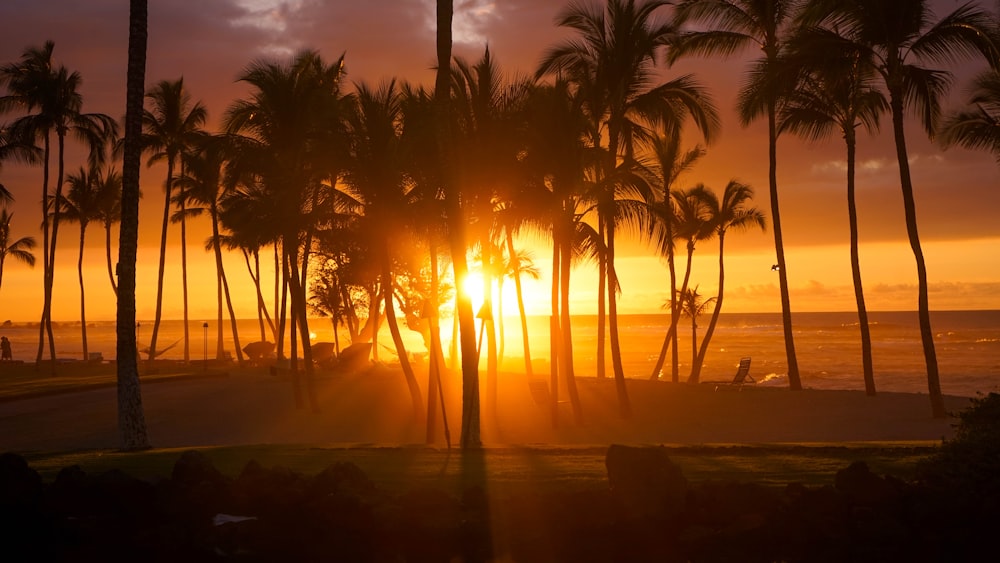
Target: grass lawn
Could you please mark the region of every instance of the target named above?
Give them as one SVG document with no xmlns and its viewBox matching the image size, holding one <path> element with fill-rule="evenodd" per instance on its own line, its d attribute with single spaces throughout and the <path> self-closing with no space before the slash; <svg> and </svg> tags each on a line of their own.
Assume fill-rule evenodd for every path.
<svg viewBox="0 0 1000 563">
<path fill-rule="evenodd" d="M 314 475 L 331 464 L 350 461 L 360 467 L 380 489 L 395 493 L 422 487 L 436 487 L 459 495 L 467 486 L 485 483 L 488 490 L 506 491 L 531 490 L 579 490 L 606 487 L 605 448 L 583 447 L 488 448 L 475 452 L 418 447 L 386 448 L 367 446 L 336 448 L 276 445 L 198 448 L 224 473 L 235 478 L 251 458 L 265 467 L 281 466 L 308 475 Z M 701 446 L 665 446 L 690 481 L 716 480 L 754 482 L 775 487 L 794 482 L 816 485 L 832 484 L 835 473 L 854 461 L 863 460 L 878 474 L 890 474 L 903 478 L 912 476 L 917 462 L 935 452 L 936 444 L 891 442 L 882 444 L 829 444 Z M 79 464 L 87 473 L 95 474 L 114 468 L 132 475 L 149 478 L 167 477 L 183 449 L 158 449 L 136 453 L 92 451 L 66 453 L 35 453 L 28 456 L 29 463 L 48 480 L 54 479 L 60 468 Z"/>
</svg>

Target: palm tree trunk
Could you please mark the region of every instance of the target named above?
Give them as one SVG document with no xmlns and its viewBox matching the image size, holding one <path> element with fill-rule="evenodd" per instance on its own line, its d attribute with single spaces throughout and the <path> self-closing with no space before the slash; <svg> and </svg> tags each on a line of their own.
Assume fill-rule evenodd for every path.
<svg viewBox="0 0 1000 563">
<path fill-rule="evenodd" d="M 573 352 L 570 307 L 570 284 L 572 247 L 569 241 L 564 240 L 560 265 L 561 308 L 560 332 L 562 339 L 562 353 L 561 362 L 568 395 L 574 417 L 574 423 L 578 426 L 583 426 L 583 414 L 575 379 L 575 371 L 573 361 Z"/>
<path fill-rule="evenodd" d="M 382 281 L 385 311 L 385 315 L 402 371 L 410 393 L 413 409 L 414 423 L 419 424 L 425 417 L 424 407 L 420 389 L 406 351 L 396 317 L 394 306 L 393 278 L 391 271 L 391 261 L 387 241 L 383 241 L 382 274 Z"/>
<path fill-rule="evenodd" d="M 158 272 L 156 304 L 154 322 L 149 348 L 148 359 L 150 363 L 156 359 L 156 347 L 160 322 L 162 315 L 162 308 L 163 288 L 165 269 L 165 258 L 167 238 L 167 230 L 171 205 L 171 197 L 173 173 L 173 158 L 167 157 L 167 177 L 165 185 L 165 199 L 161 234 Z"/>
<path fill-rule="evenodd" d="M 615 251 L 615 228 L 613 223 L 609 223 L 607 227 L 608 243 L 607 253 L 608 297 L 608 313 L 611 345 L 612 361 L 614 373 L 616 390 L 618 398 L 620 415 L 626 419 L 631 418 L 631 405 L 628 395 L 622 363 L 620 342 L 617 321 L 617 294 L 618 282 L 614 263 Z"/>
<path fill-rule="evenodd" d="M 219 230 L 219 217 L 218 210 L 214 202 L 210 208 L 213 236 L 213 247 L 216 258 L 216 264 L 218 276 L 222 289 L 224 293 L 229 315 L 235 350 L 238 366 L 243 367 L 243 355 L 238 334 L 237 323 L 237 319 L 233 307 L 222 259 L 221 244 Z M 222 295 L 219 295 L 220 305 L 219 323 L 220 325 L 220 343 L 221 341 L 221 303 Z"/>
<path fill-rule="evenodd" d="M 649 380 L 658 380 L 661 376 L 667 350 L 673 340 L 675 344 L 673 357 L 676 358 L 676 329 L 678 317 L 676 303 L 676 275 L 673 230 L 673 217 L 668 213 L 666 229 L 666 237 L 668 241 L 667 256 L 667 261 L 669 277 L 670 297 L 669 303 L 670 311 L 670 323 L 659 355 Z M 670 209 L 670 192 L 665 188 L 664 200 L 668 210 Z M 673 362 L 673 368 L 672 381 L 676 383 L 678 378 L 677 363 Z"/>
<path fill-rule="evenodd" d="M 87 329 L 85 309 L 85 291 L 83 271 L 84 244 L 85 240 L 85 234 L 87 222 L 81 216 L 80 225 L 80 244 L 78 260 L 78 278 L 80 290 L 80 309 L 81 329 L 82 351 L 83 361 L 89 360 L 89 354 L 87 336 Z"/>
<path fill-rule="evenodd" d="M 890 103 L 892 111 L 893 126 L 900 176 L 908 238 L 916 264 L 918 279 L 918 309 L 919 323 L 927 371 L 928 391 L 934 418 L 945 418 L 947 414 L 945 408 L 941 389 L 933 335 L 930 322 L 927 272 L 918 233 L 915 201 L 907 154 L 903 121 L 904 117 L 901 91 L 890 90 Z"/>
<path fill-rule="evenodd" d="M 719 261 L 718 266 L 719 270 L 718 287 L 718 292 L 711 319 L 697 354 L 694 361 L 688 383 L 698 384 L 700 381 L 700 375 L 710 342 L 717 324 L 722 309 L 725 277 L 724 260 L 724 246 L 725 230 L 719 231 Z"/>
<path fill-rule="evenodd" d="M 525 373 L 530 379 L 533 375 L 529 342 L 529 335 L 520 274 L 520 261 L 515 252 L 511 234 L 508 230 L 506 240 L 508 252 L 511 256 L 515 266 L 514 270 L 515 274 L 514 279 L 520 320 L 521 324 L 523 345 L 523 353 L 525 364 Z"/>
<path fill-rule="evenodd" d="M 858 222 L 855 185 L 856 140 L 854 129 L 844 132 L 847 145 L 847 192 L 850 234 L 850 250 L 853 281 L 858 312 L 859 326 L 861 337 L 863 372 L 866 394 L 870 396 L 876 395 L 876 388 L 874 378 L 871 337 L 865 301 L 860 267 Z"/>
<path fill-rule="evenodd" d="M 789 386 L 790 390 L 801 390 L 802 386 L 799 374 L 794 344 L 787 272 L 784 251 L 778 198 L 777 175 L 777 147 L 776 106 L 775 102 L 771 101 L 768 108 L 769 150 L 769 193 L 778 272 L 784 337 L 785 344 Z"/>
<path fill-rule="evenodd" d="M 112 289 L 117 298 L 118 293 L 118 289 L 112 265 L 111 242 L 111 222 L 105 222 L 106 246 L 107 269 Z"/>
<path fill-rule="evenodd" d="M 48 190 L 50 172 L 51 146 L 50 134 L 45 134 L 43 144 L 44 159 L 43 166 L 42 212 L 43 244 L 42 248 L 43 262 L 43 305 L 39 328 L 38 348 L 36 358 L 36 371 L 40 366 L 44 350 L 45 338 L 45 331 L 50 313 L 51 303 L 51 286 L 49 282 L 49 255 L 48 251 L 50 238 L 49 207 L 50 198 Z M 50 369 L 55 370 L 54 363 Z"/>
<path fill-rule="evenodd" d="M 482 254 L 484 297 L 483 310 L 485 314 L 481 320 L 485 328 L 487 353 L 487 376 L 486 380 L 487 386 L 487 416 L 494 421 L 497 413 L 498 389 L 497 337 L 495 321 L 496 313 L 493 308 L 492 298 L 493 278 L 493 257 L 490 249 L 492 245 L 485 235 L 481 241 Z"/>
<path fill-rule="evenodd" d="M 183 360 L 186 364 L 190 362 L 190 339 L 188 285 L 187 280 L 186 239 L 186 222 L 185 213 L 186 209 L 185 198 L 181 196 L 180 201 L 180 212 L 181 250 L 182 286 L 183 314 Z M 184 165 L 182 160 L 181 169 L 182 178 L 184 174 Z"/>
<path fill-rule="evenodd" d="M 454 9 L 453 0 L 436 0 L 436 39 L 437 67 L 435 87 L 435 102 L 438 111 L 436 133 L 445 173 L 445 199 L 449 230 L 449 241 L 456 280 L 464 280 L 468 273 L 464 216 L 459 198 L 458 187 L 448 173 L 447 164 L 451 163 L 449 130 L 450 118 L 450 66 L 452 46 L 452 21 Z M 463 402 L 462 426 L 460 445 L 463 450 L 481 448 L 478 361 L 476 353 L 475 321 L 470 300 L 460 292 L 456 292 L 456 307 L 458 312 L 462 355 Z"/>
<path fill-rule="evenodd" d="M 560 296 L 561 274 L 560 259 L 562 242 L 557 227 L 553 225 L 553 246 L 551 300 L 550 331 L 550 417 L 553 430 L 558 428 L 559 422 L 558 404 L 559 374 L 562 340 L 560 326 Z"/>
<path fill-rule="evenodd" d="M 598 285 L 598 302 L 597 307 L 598 311 L 597 326 L 597 378 L 602 379 L 606 377 L 606 328 L 606 288 L 608 285 L 607 276 L 608 268 L 606 252 L 600 251 L 598 258 L 598 272 L 599 276 Z M 603 244 L 605 240 L 605 225 L 603 220 L 599 216 L 599 238 Z"/>
<path fill-rule="evenodd" d="M 121 449 L 131 451 L 150 447 L 144 416 L 138 372 L 136 333 L 135 280 L 138 232 L 139 180 L 141 152 L 141 121 L 143 104 L 147 29 L 147 0 L 130 0 L 128 61 L 123 173 L 123 186 L 118 268 L 119 284 L 116 318 L 117 347 L 116 354 L 118 422 Z"/>
</svg>

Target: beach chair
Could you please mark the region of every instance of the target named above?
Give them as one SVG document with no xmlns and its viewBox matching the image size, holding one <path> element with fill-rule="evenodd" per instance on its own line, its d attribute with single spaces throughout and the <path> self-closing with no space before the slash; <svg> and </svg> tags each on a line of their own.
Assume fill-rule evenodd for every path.
<svg viewBox="0 0 1000 563">
<path fill-rule="evenodd" d="M 752 376 L 749 375 L 749 371 L 751 363 L 751 357 L 743 357 L 740 361 L 737 371 L 733 379 L 730 383 L 730 385 L 735 385 L 741 387 L 748 382 L 751 383 L 756 383 Z"/>
</svg>

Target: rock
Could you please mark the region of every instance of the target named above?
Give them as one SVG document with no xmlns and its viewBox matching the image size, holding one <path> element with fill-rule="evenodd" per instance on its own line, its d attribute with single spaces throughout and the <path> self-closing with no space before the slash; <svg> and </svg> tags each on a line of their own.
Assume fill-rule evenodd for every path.
<svg viewBox="0 0 1000 563">
<path fill-rule="evenodd" d="M 0 505 L 16 506 L 36 503 L 42 495 L 42 478 L 35 470 L 31 468 L 23 457 L 13 453 L 2 453 L 0 457 Z"/>
<path fill-rule="evenodd" d="M 839 492 L 843 493 L 852 504 L 866 506 L 876 506 L 898 497 L 899 492 L 892 483 L 872 473 L 866 463 L 861 460 L 853 463 L 848 467 L 837 472 L 835 478 L 835 487 Z"/>
<path fill-rule="evenodd" d="M 669 517 L 675 516 L 683 511 L 687 488 L 687 481 L 678 466 L 671 461 L 664 447 L 633 447 L 614 444 L 608 448 L 605 461 L 611 491 L 626 507 L 643 515 L 661 515 Z"/>
</svg>

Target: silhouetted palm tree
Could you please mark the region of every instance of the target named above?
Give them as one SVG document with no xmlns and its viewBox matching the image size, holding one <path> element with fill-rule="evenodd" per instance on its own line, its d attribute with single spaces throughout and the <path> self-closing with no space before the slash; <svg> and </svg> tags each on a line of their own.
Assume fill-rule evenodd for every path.
<svg viewBox="0 0 1000 563">
<path fill-rule="evenodd" d="M 465 214 L 463 210 L 459 186 L 451 169 L 454 143 L 451 132 L 451 77 L 453 0 L 436 0 L 436 56 L 437 64 L 434 94 L 437 123 L 437 137 L 442 165 L 442 182 L 444 190 L 449 233 L 449 242 L 455 279 L 464 279 L 468 273 L 466 254 L 468 250 L 465 232 Z M 462 403 L 463 407 L 460 446 L 463 450 L 481 448 L 478 360 L 476 353 L 475 320 L 469 297 L 461 292 L 456 292 L 456 309 L 458 316 L 462 357 Z"/>
<path fill-rule="evenodd" d="M 21 237 L 12 241 L 11 232 L 11 221 L 13 217 L 13 213 L 8 211 L 6 207 L 0 207 L 0 287 L 2 287 L 2 282 L 4 266 L 7 258 L 12 258 L 29 266 L 33 267 L 35 263 L 35 257 L 32 251 L 37 244 L 34 238 L 30 236 Z"/>
<path fill-rule="evenodd" d="M 688 383 L 698 383 L 709 345 L 721 312 L 724 295 L 725 272 L 724 263 L 724 245 L 726 233 L 730 230 L 746 230 L 754 228 L 766 229 L 766 220 L 764 214 L 751 204 L 753 197 L 753 188 L 732 179 L 725 187 L 721 199 L 713 192 L 702 186 L 696 189 L 695 196 L 701 200 L 707 222 L 719 240 L 718 291 L 710 322 L 695 358 Z"/>
<path fill-rule="evenodd" d="M 230 325 L 238 361 L 241 365 L 243 359 L 234 310 L 222 258 L 222 237 L 220 233 L 220 204 L 227 190 L 227 182 L 223 175 L 223 169 L 226 159 L 225 137 L 214 137 L 204 139 L 190 152 L 184 155 L 184 174 L 174 180 L 178 190 L 177 198 L 183 198 L 195 207 L 188 207 L 186 203 L 179 202 L 179 210 L 174 217 L 174 221 L 179 221 L 178 215 L 183 214 L 195 217 L 208 212 L 212 233 L 205 245 L 207 251 L 213 252 L 217 276 L 217 323 L 217 344 L 216 359 L 221 360 L 226 357 L 223 334 L 223 306 L 227 307 L 230 318 Z"/>
<path fill-rule="evenodd" d="M 816 29 L 801 34 L 792 44 L 792 72 L 805 71 L 796 82 L 795 90 L 788 94 L 780 112 L 779 131 L 789 131 L 811 140 L 816 140 L 827 136 L 835 130 L 839 131 L 845 140 L 847 155 L 847 197 L 850 233 L 850 250 L 852 273 L 861 337 L 863 375 L 867 395 L 876 395 L 874 378 L 871 339 L 860 268 L 858 222 L 855 189 L 857 130 L 860 126 L 872 133 L 878 131 L 880 115 L 888 109 L 885 97 L 875 88 L 874 71 L 869 65 L 858 64 L 862 55 L 856 50 L 837 50 L 837 57 L 823 51 L 828 42 L 827 31 Z"/>
<path fill-rule="evenodd" d="M 688 55 L 729 56 L 749 48 L 760 49 L 762 56 L 752 63 L 747 82 L 739 95 L 739 111 L 741 122 L 745 125 L 764 115 L 768 123 L 769 153 L 769 196 L 777 262 L 789 385 L 792 390 L 802 389 L 794 345 L 787 273 L 780 216 L 777 179 L 777 112 L 784 84 L 775 79 L 787 25 L 792 19 L 798 2 L 782 0 L 682 0 L 675 5 L 674 22 L 678 27 L 688 24 L 704 26 L 704 29 L 684 32 L 668 53 L 671 62 Z"/>
<path fill-rule="evenodd" d="M 941 129 L 939 139 L 943 146 L 947 147 L 957 144 L 970 149 L 986 150 L 992 153 L 1000 164 L 1000 73 L 996 70 L 989 70 L 981 73 L 974 80 L 968 98 L 968 106 L 949 115 Z"/>
<path fill-rule="evenodd" d="M 98 188 L 97 207 L 95 219 L 100 221 L 104 228 L 105 236 L 106 261 L 109 278 L 113 292 L 117 297 L 118 289 L 112 261 L 112 238 L 111 234 L 113 225 L 121 222 L 122 175 L 113 169 L 112 169 L 100 177 L 100 184 Z"/>
<path fill-rule="evenodd" d="M 386 318 L 401 367 L 409 389 L 416 420 L 423 421 L 424 409 L 421 393 L 404 345 L 395 312 L 395 287 L 393 269 L 394 255 L 405 237 L 407 222 L 406 215 L 410 198 L 409 191 L 410 183 L 406 173 L 406 159 L 400 137 L 402 125 L 401 94 L 393 80 L 374 89 L 364 83 L 356 85 L 357 107 L 348 119 L 351 142 L 351 158 L 343 176 L 343 182 L 362 197 L 364 208 L 361 232 L 368 237 L 380 270 L 380 283 Z"/>
<path fill-rule="evenodd" d="M 145 111 L 143 117 L 144 134 L 143 139 L 144 150 L 151 154 L 147 162 L 148 167 L 158 162 L 166 162 L 167 175 L 164 185 L 165 198 L 161 233 L 155 316 L 149 348 L 149 359 L 153 360 L 157 354 L 156 349 L 159 326 L 161 321 L 167 233 L 172 203 L 175 166 L 180 164 L 183 153 L 188 150 L 205 134 L 202 129 L 207 117 L 207 109 L 199 102 L 192 103 L 190 95 L 184 87 L 183 77 L 173 81 L 163 80 L 156 84 L 146 95 L 152 107 Z M 186 253 L 182 257 L 182 275 L 184 343 L 184 361 L 190 361 L 186 268 Z M 182 241 L 182 249 L 186 241 Z"/>
<path fill-rule="evenodd" d="M 147 34 L 147 0 L 130 0 L 129 35 L 126 82 L 126 113 L 124 125 L 122 215 L 120 235 L 118 268 L 119 284 L 116 319 L 117 346 L 116 351 L 117 378 L 118 424 L 121 448 L 126 451 L 150 448 L 144 416 L 138 373 L 138 356 L 135 329 L 135 272 L 138 230 L 139 177 L 141 165 L 142 143 L 141 138 Z"/>
<path fill-rule="evenodd" d="M 697 319 L 716 298 L 714 297 L 704 300 L 702 295 L 698 294 L 698 286 L 694 288 L 687 288 L 680 294 L 679 307 L 683 315 L 691 319 L 692 327 L 692 366 L 698 364 L 698 350 L 697 327 L 698 329 Z M 669 307 L 669 302 L 664 304 Z"/>
<path fill-rule="evenodd" d="M 995 23 L 990 14 L 968 2 L 935 22 L 927 0 L 815 0 L 804 15 L 804 23 L 824 25 L 837 30 L 847 41 L 842 45 L 832 41 L 827 47 L 833 49 L 860 50 L 863 64 L 871 64 L 881 79 L 889 98 L 908 238 L 916 263 L 918 282 L 918 316 L 927 372 L 928 386 L 933 416 L 939 418 L 946 416 L 930 319 L 927 273 L 918 232 L 915 201 L 904 128 L 904 116 L 908 110 L 917 113 L 926 132 L 934 134 L 940 115 L 939 100 L 946 92 L 950 83 L 951 72 L 924 66 L 929 63 L 947 63 L 980 55 L 994 65 L 998 63 L 998 46 L 994 43 Z"/>
<path fill-rule="evenodd" d="M 51 203 L 61 199 L 64 180 L 65 137 L 71 134 L 83 141 L 89 149 L 89 159 L 92 164 L 99 164 L 104 160 L 106 143 L 117 135 L 117 123 L 108 115 L 82 113 L 83 98 L 79 91 L 82 79 L 79 73 L 69 71 L 63 66 L 55 66 L 52 59 L 54 43 L 49 41 L 41 48 L 27 48 L 19 61 L 0 67 L 0 83 L 7 85 L 8 94 L 0 99 L 0 111 L 6 112 L 18 108 L 27 113 L 10 124 L 9 135 L 26 143 L 30 139 L 43 139 L 42 227 L 43 231 L 43 301 L 36 366 L 41 361 L 46 335 L 49 343 L 51 366 L 55 369 L 55 349 L 51 323 L 52 290 L 60 213 L 59 206 Z M 57 142 L 57 173 L 53 194 L 49 193 L 51 149 L 51 137 L 54 132 Z"/>
<path fill-rule="evenodd" d="M 80 309 L 82 352 L 83 360 L 89 360 L 89 355 L 87 333 L 85 287 L 83 269 L 86 230 L 90 222 L 97 219 L 99 211 L 99 202 L 101 185 L 105 183 L 104 175 L 100 169 L 92 168 L 88 169 L 81 167 L 78 172 L 67 177 L 68 190 L 64 198 L 59 201 L 61 207 L 67 221 L 79 223 L 80 228 L 79 251 L 77 264 L 80 293 Z"/>
<path fill-rule="evenodd" d="M 460 141 L 455 149 L 459 180 L 463 186 L 463 204 L 470 215 L 469 233 L 478 245 L 483 264 L 492 265 L 499 259 L 493 255 L 493 235 L 501 229 L 498 210 L 509 199 L 507 195 L 515 184 L 518 158 L 522 151 L 520 112 L 531 84 L 525 77 L 507 77 L 487 48 L 482 58 L 473 65 L 457 57 L 453 69 L 453 90 L 452 113 L 458 125 Z M 482 309 L 492 313 L 482 318 L 486 339 L 486 398 L 487 412 L 491 417 L 497 409 L 498 357 L 496 331 L 497 315 L 493 308 L 492 292 L 495 270 L 486 266 L 483 270 L 484 298 Z"/>
<path fill-rule="evenodd" d="M 558 25 L 576 30 L 581 37 L 558 45 L 546 54 L 536 76 L 562 72 L 581 89 L 586 100 L 583 109 L 593 122 L 592 141 L 594 147 L 604 147 L 602 138 L 607 140 L 604 161 L 597 171 L 596 183 L 602 194 L 598 203 L 599 227 L 603 232 L 605 252 L 600 264 L 607 275 L 607 304 L 613 366 L 621 415 L 628 418 L 632 411 L 625 386 L 617 324 L 617 302 L 618 282 L 614 264 L 616 230 L 624 216 L 614 201 L 622 192 L 623 180 L 634 165 L 633 143 L 647 133 L 645 126 L 675 130 L 682 121 L 691 118 L 707 138 L 718 129 L 718 116 L 704 89 L 688 75 L 650 88 L 657 51 L 663 49 L 674 35 L 674 27 L 656 20 L 654 13 L 668 2 L 658 0 L 609 0 L 605 10 L 587 4 L 572 4 L 558 16 Z M 603 373 L 603 304 L 599 304 L 598 374 Z"/>
<path fill-rule="evenodd" d="M 345 99 L 340 90 L 344 73 L 342 56 L 329 65 L 316 52 L 304 50 L 285 63 L 262 60 L 250 64 L 239 78 L 253 88 L 248 97 L 235 102 L 227 109 L 224 120 L 226 131 L 234 136 L 235 151 L 230 164 L 243 185 L 262 185 L 261 193 L 270 205 L 267 216 L 277 231 L 281 251 L 280 270 L 291 301 L 291 366 L 296 397 L 300 401 L 297 359 L 297 339 L 301 337 L 307 396 L 312 410 L 318 408 L 312 388 L 313 365 L 308 325 L 306 290 L 308 242 L 312 238 L 315 222 L 321 219 L 323 193 L 332 182 L 343 151 L 343 108 Z M 280 357 L 283 344 L 283 329 L 280 319 L 278 351 Z"/>
<path fill-rule="evenodd" d="M 700 144 L 689 150 L 682 150 L 682 136 L 679 131 L 671 135 L 658 135 L 649 141 L 649 162 L 647 166 L 653 201 L 647 202 L 651 207 L 651 211 L 658 219 L 655 230 L 651 234 L 660 255 L 666 257 L 668 269 L 671 307 L 670 323 L 650 378 L 654 381 L 660 377 L 668 348 L 672 345 L 671 380 L 676 383 L 679 378 L 679 361 L 677 343 L 677 329 L 680 311 L 676 304 L 678 298 L 675 257 L 675 241 L 677 237 L 677 218 L 671 194 L 679 176 L 688 171 L 707 153 Z"/>
</svg>

